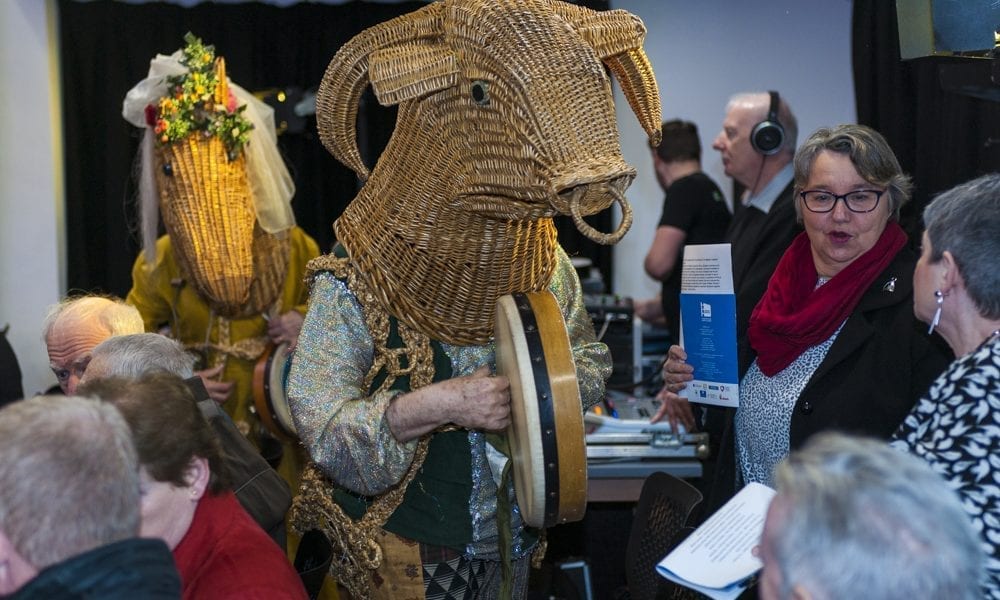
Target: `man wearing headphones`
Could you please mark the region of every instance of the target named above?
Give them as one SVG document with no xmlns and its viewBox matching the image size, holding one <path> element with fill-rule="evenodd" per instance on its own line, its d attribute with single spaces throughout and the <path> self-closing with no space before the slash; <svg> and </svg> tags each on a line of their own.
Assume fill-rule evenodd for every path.
<svg viewBox="0 0 1000 600">
<path fill-rule="evenodd" d="M 735 209 L 725 240 L 732 244 L 732 262 L 737 312 L 737 339 L 740 346 L 740 363 L 750 357 L 744 342 L 751 313 L 766 289 L 767 283 L 783 253 L 800 230 L 794 211 L 792 161 L 796 146 L 797 122 L 788 105 L 776 91 L 759 93 L 741 93 L 733 96 L 728 103 L 722 129 L 713 142 L 713 148 L 720 152 L 726 174 L 747 189 Z"/>
</svg>

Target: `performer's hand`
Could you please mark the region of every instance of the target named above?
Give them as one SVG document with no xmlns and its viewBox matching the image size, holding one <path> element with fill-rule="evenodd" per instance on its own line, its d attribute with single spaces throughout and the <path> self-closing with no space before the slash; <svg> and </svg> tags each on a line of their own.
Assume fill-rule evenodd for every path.
<svg viewBox="0 0 1000 600">
<path fill-rule="evenodd" d="M 294 348 L 303 323 L 303 314 L 293 310 L 277 316 L 271 317 L 268 321 L 268 335 L 273 343 L 278 344 L 285 342 L 289 343 L 289 349 Z"/>
<path fill-rule="evenodd" d="M 449 397 L 452 416 L 451 422 L 463 428 L 493 431 L 504 430 L 510 424 L 510 405 L 509 380 L 503 376 L 493 376 L 489 368 L 484 366 L 479 368 L 471 375 L 441 382 L 441 385 L 451 387 Z"/>
<path fill-rule="evenodd" d="M 411 392 L 397 396 L 390 404 L 386 412 L 386 419 L 395 438 L 404 443 L 417 438 L 443 425 L 451 423 L 465 428 L 496 431 L 504 428 L 509 424 L 510 416 L 509 382 L 505 376 L 491 376 L 489 367 L 482 367 L 469 376 L 457 377 L 425 386 Z"/>
<path fill-rule="evenodd" d="M 209 369 L 198 371 L 194 374 L 201 378 L 210 398 L 220 405 L 223 405 L 228 399 L 232 391 L 233 383 L 218 380 L 222 373 L 223 365 L 219 366 Z"/>
<path fill-rule="evenodd" d="M 686 388 L 686 382 L 693 380 L 693 367 L 685 362 L 687 357 L 685 350 L 676 344 L 668 349 L 668 356 L 662 368 L 662 373 L 665 384 L 662 390 L 656 396 L 661 402 L 660 410 L 651 418 L 651 423 L 656 423 L 666 418 L 676 433 L 678 423 L 683 424 L 688 431 L 693 431 L 695 427 L 695 420 L 688 400 L 679 396 L 678 392 Z"/>
</svg>

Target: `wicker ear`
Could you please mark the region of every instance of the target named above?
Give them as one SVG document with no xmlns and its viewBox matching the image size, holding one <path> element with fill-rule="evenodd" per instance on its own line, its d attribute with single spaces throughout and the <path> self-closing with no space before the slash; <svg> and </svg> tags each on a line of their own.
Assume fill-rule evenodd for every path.
<svg viewBox="0 0 1000 600">
<path fill-rule="evenodd" d="M 597 11 L 562 2 L 553 2 L 554 10 L 568 21 L 574 29 L 594 50 L 597 55 L 609 68 L 618 80 L 624 94 L 653 146 L 659 145 L 661 136 L 661 108 L 658 88 L 652 68 L 643 49 L 646 28 L 640 18 L 623 10 Z"/>
<path fill-rule="evenodd" d="M 321 140 L 328 151 L 357 174 L 362 179 L 367 179 L 369 172 L 361 158 L 356 139 L 356 124 L 358 108 L 361 96 L 369 81 L 369 58 L 375 51 L 408 42 L 441 36 L 442 28 L 443 4 L 435 3 L 418 10 L 387 21 L 363 31 L 341 47 L 328 66 L 316 94 L 317 124 Z"/>
<path fill-rule="evenodd" d="M 435 41 L 420 40 L 411 43 L 407 43 L 372 52 L 370 62 L 370 81 L 378 101 L 383 105 L 392 105 L 407 100 L 420 97 L 435 91 L 457 85 L 459 71 L 455 55 L 447 46 Z"/>
</svg>

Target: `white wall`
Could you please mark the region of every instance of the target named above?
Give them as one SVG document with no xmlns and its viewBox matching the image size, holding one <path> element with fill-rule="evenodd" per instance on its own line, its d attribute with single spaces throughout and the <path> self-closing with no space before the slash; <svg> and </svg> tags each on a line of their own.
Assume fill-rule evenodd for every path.
<svg viewBox="0 0 1000 600">
<path fill-rule="evenodd" d="M 799 116 L 800 139 L 821 125 L 855 120 L 850 48 L 851 0 L 612 0 L 612 7 L 627 9 L 643 18 L 649 31 L 646 47 L 659 81 L 665 119 L 679 117 L 694 121 L 701 130 L 704 168 L 728 194 L 732 188 L 710 143 L 719 129 L 727 99 L 736 91 L 778 89 Z M 26 394 L 34 393 L 53 384 L 39 330 L 46 307 L 66 292 L 61 133 L 54 0 L 0 0 L 0 325 L 11 323 L 10 337 L 21 363 Z M 651 241 L 661 209 L 662 195 L 652 173 L 645 137 L 622 98 L 617 99 L 624 157 L 640 172 L 628 195 L 637 216 L 631 231 L 616 248 L 613 292 L 634 297 L 651 296 L 658 288 L 642 271 L 642 260 Z"/>
<path fill-rule="evenodd" d="M 724 175 L 719 156 L 710 146 L 720 129 L 727 99 L 736 92 L 776 90 L 790 103 L 799 120 L 799 142 L 820 126 L 856 121 L 851 56 L 851 0 L 611 0 L 612 7 L 625 9 L 643 18 L 648 31 L 645 46 L 659 83 L 664 119 L 683 118 L 698 124 L 703 149 L 702 166 L 728 196 L 732 189 L 731 180 Z M 633 227 L 615 248 L 613 292 L 638 298 L 650 297 L 660 289 L 643 271 L 642 261 L 653 237 L 662 209 L 662 193 L 653 175 L 646 138 L 616 86 L 619 125 L 625 159 L 638 170 L 638 177 L 627 193 L 636 215 Z"/>
<path fill-rule="evenodd" d="M 5 0 L 0 3 L 0 326 L 10 323 L 9 337 L 20 362 L 25 393 L 30 395 L 49 387 L 55 380 L 48 368 L 45 349 L 40 336 L 40 325 L 47 306 L 57 301 L 65 288 L 62 153 L 54 0 Z"/>
</svg>

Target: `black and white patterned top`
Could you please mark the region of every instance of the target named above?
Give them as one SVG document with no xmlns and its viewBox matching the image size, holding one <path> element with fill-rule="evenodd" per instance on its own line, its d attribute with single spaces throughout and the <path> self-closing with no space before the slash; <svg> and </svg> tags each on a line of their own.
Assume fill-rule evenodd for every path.
<svg viewBox="0 0 1000 600">
<path fill-rule="evenodd" d="M 773 487 L 772 478 L 773 468 L 789 453 L 791 420 L 794 407 L 803 389 L 822 362 L 844 323 L 825 341 L 806 350 L 790 364 L 772 377 L 762 374 L 755 359 L 740 384 L 739 403 L 735 417 L 736 458 L 742 480 L 739 485 L 756 482 Z"/>
<path fill-rule="evenodd" d="M 986 586 L 991 598 L 1000 599 L 1000 335 L 995 333 L 976 350 L 955 360 L 944 373 L 935 380 L 928 392 L 914 407 L 894 435 L 891 445 L 922 457 L 960 494 L 963 506 L 973 519 L 973 524 L 982 539 L 987 556 L 987 568 L 990 576 Z"/>
</svg>

